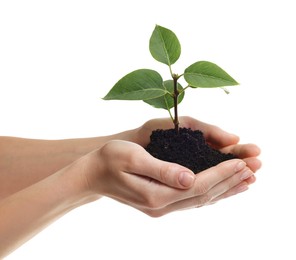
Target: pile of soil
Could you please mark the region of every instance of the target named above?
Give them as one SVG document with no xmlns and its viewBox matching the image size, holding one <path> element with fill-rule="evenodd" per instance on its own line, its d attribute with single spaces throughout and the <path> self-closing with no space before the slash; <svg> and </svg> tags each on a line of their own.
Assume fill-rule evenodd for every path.
<svg viewBox="0 0 296 260">
<path fill-rule="evenodd" d="M 161 160 L 177 163 L 186 167 L 190 169 L 196 174 L 206 169 L 216 165 L 222 162 L 227 160 L 236 158 L 233 154 L 229 153 L 227 154 L 223 153 L 218 150 L 214 149 L 208 145 L 206 141 L 202 132 L 198 130 L 192 130 L 189 128 L 180 128 L 178 134 L 175 129 L 168 129 L 164 130 L 160 129 L 153 131 L 150 137 L 150 142 L 146 148 L 147 151 L 153 156 Z"/>
</svg>

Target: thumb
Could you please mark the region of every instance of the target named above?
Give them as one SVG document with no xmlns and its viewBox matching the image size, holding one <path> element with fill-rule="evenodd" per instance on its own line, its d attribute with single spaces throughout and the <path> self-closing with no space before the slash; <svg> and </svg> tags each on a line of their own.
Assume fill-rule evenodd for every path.
<svg viewBox="0 0 296 260">
<path fill-rule="evenodd" d="M 145 168 L 144 174 L 149 177 L 159 181 L 162 183 L 175 188 L 186 189 L 192 187 L 196 177 L 192 171 L 187 168 L 175 163 L 166 162 L 155 158 L 151 156 L 148 161 L 146 161 L 145 165 L 150 165 L 150 167 Z"/>
</svg>

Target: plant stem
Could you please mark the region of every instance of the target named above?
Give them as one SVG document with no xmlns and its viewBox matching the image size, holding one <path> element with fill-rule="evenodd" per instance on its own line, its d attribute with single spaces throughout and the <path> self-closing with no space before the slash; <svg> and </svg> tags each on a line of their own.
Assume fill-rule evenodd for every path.
<svg viewBox="0 0 296 260">
<path fill-rule="evenodd" d="M 174 97 L 174 120 L 173 120 L 175 127 L 176 132 L 179 133 L 179 128 L 178 111 L 178 99 L 179 93 L 178 88 L 178 84 L 177 82 L 179 77 L 177 77 L 179 76 L 174 74 L 173 76 L 174 86 L 174 94 L 173 99 Z"/>
</svg>

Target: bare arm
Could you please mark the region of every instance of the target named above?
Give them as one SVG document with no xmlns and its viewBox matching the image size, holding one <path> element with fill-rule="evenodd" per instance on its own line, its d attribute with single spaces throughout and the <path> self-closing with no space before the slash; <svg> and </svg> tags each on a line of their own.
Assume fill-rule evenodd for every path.
<svg viewBox="0 0 296 260">
<path fill-rule="evenodd" d="M 98 149 L 108 141 L 115 138 L 128 139 L 128 131 L 122 133 L 108 136 L 97 137 L 59 140 L 41 140 L 12 137 L 0 137 L 0 200 L 41 180 L 52 174 L 93 150 Z"/>
<path fill-rule="evenodd" d="M 242 160 L 232 160 L 209 169 L 195 176 L 191 171 L 179 165 L 157 160 L 147 153 L 143 148 L 148 142 L 152 129 L 172 127 L 170 120 L 164 119 L 151 120 L 139 128 L 104 137 L 50 141 L 44 140 L 34 140 L 0 136 L 0 258 L 7 255 L 48 225 L 55 220 L 75 208 L 104 196 L 110 197 L 138 209 L 151 216 L 160 216 L 176 210 L 206 205 L 236 194 L 243 191 L 255 181 L 254 172 L 259 169 L 261 164 L 257 157 L 261 153 L 256 145 L 238 145 L 238 138 L 214 126 L 187 117 L 181 119 L 181 125 L 203 130 L 208 141 L 220 149 L 235 153 Z M 115 139 L 125 140 L 133 142 L 111 141 Z"/>
<path fill-rule="evenodd" d="M 98 199 L 102 196 L 107 196 L 125 204 L 133 207 L 153 217 L 158 217 L 179 210 L 198 207 L 215 202 L 230 195 L 234 195 L 247 189 L 248 185 L 254 182 L 253 173 L 243 160 L 237 159 L 222 163 L 201 173 L 196 176 L 186 168 L 177 164 L 165 162 L 157 159 L 148 154 L 143 147 L 131 142 L 121 141 L 110 141 L 100 148 L 82 157 L 71 164 L 46 178 L 0 201 L 0 258 L 6 256 L 48 225 L 71 210 L 84 204 Z M 184 176 L 187 179 L 184 186 Z"/>
<path fill-rule="evenodd" d="M 171 119 L 154 119 L 147 122 L 142 126 L 138 128 L 107 136 L 89 138 L 85 138 L 58 140 L 39 140 L 10 137 L 0 137 L 0 200 L 41 180 L 45 178 L 84 155 L 103 146 L 107 142 L 114 139 L 134 142 L 144 147 L 148 144 L 150 135 L 153 130 L 160 128 L 164 129 L 172 127 Z M 189 117 L 180 117 L 180 126 L 203 130 L 205 134 L 207 141 L 217 148 L 228 152 L 233 146 L 239 158 L 244 158 L 250 168 L 257 168 L 258 160 L 251 160 L 248 158 L 256 157 L 260 152 L 259 148 L 253 145 L 237 145 L 239 138 L 226 132 L 215 126 L 204 123 Z"/>
<path fill-rule="evenodd" d="M 43 229 L 48 225 L 74 208 L 99 198 L 99 196 L 92 194 L 87 190 L 81 177 L 84 165 L 83 159 L 82 159 L 51 175 L 43 180 L 32 185 L 0 201 L 0 259 L 2 259 Z"/>
</svg>

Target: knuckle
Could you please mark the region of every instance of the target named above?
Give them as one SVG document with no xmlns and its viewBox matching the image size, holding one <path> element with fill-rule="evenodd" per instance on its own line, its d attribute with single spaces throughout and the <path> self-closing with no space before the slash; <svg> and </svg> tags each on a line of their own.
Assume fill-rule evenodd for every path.
<svg viewBox="0 0 296 260">
<path fill-rule="evenodd" d="M 159 177 L 161 182 L 163 183 L 167 183 L 169 182 L 171 177 L 172 177 L 171 170 L 172 166 L 170 164 L 166 164 L 166 165 L 160 168 L 159 173 Z"/>
<path fill-rule="evenodd" d="M 161 207 L 161 203 L 159 199 L 159 197 L 158 197 L 152 193 L 149 193 L 149 194 L 145 196 L 144 201 L 143 203 L 146 208 L 151 210 L 155 210 Z"/>
<path fill-rule="evenodd" d="M 138 156 L 135 156 L 141 151 L 142 147 L 138 146 L 133 146 L 128 143 L 116 140 L 111 140 L 104 144 L 98 151 L 98 155 L 102 157 L 107 159 L 111 158 L 115 159 L 114 161 L 119 160 L 127 166 L 133 165 L 138 165 Z M 128 149 L 128 152 L 124 152 L 124 151 Z"/>
<path fill-rule="evenodd" d="M 195 195 L 202 195 L 207 193 L 209 189 L 209 184 L 204 181 L 200 181 L 200 183 L 199 181 L 195 187 Z"/>
<path fill-rule="evenodd" d="M 98 155 L 102 156 L 103 157 L 107 157 L 111 155 L 109 154 L 113 154 L 115 149 L 114 148 L 115 143 L 116 145 L 116 141 L 112 140 L 113 141 L 110 141 L 104 144 L 98 151 Z"/>
</svg>

